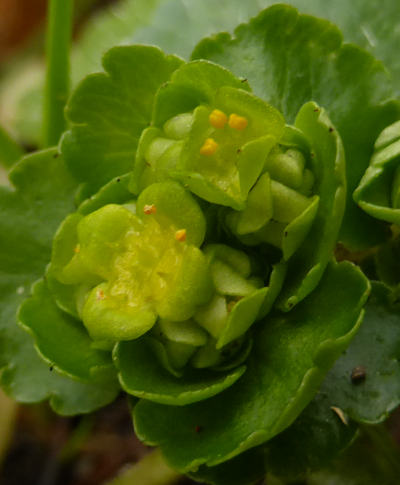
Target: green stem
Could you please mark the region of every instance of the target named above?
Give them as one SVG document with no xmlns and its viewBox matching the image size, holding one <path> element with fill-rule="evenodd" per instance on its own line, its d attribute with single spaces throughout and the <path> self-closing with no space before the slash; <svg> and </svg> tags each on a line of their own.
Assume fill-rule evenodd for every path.
<svg viewBox="0 0 400 485">
<path fill-rule="evenodd" d="M 169 467 L 165 462 L 159 450 L 157 450 L 147 455 L 139 462 L 133 465 L 112 481 L 107 483 L 107 485 L 175 485 L 182 479 L 182 475 L 180 475 Z"/>
<path fill-rule="evenodd" d="M 6 132 L 4 128 L 0 126 L 0 164 L 8 168 L 16 161 L 24 155 L 24 151 L 14 139 Z"/>
<path fill-rule="evenodd" d="M 70 49 L 73 13 L 73 0 L 49 0 L 46 54 L 47 62 L 46 80 L 44 98 L 43 142 L 45 147 L 56 145 L 65 127 L 64 108 L 68 97 L 70 81 L 70 66 L 69 53 Z"/>
</svg>

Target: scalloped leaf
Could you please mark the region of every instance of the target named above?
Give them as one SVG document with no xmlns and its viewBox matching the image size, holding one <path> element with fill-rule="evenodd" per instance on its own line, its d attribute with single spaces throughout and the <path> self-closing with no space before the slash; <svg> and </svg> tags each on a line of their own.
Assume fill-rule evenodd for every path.
<svg viewBox="0 0 400 485">
<path fill-rule="evenodd" d="M 89 75 L 77 87 L 66 107 L 66 115 L 72 129 L 63 135 L 61 149 L 68 167 L 77 180 L 86 183 L 84 194 L 90 194 L 114 177 L 124 174 L 133 168 L 133 162 L 139 138 L 143 129 L 147 127 L 151 120 L 154 95 L 160 86 L 169 79 L 172 73 L 183 61 L 174 56 L 168 56 L 156 47 L 144 46 L 119 46 L 109 50 L 103 57 L 103 67 L 106 72 Z"/>
<path fill-rule="evenodd" d="M 3 209 L 0 215 L 0 265 L 1 269 L 0 286 L 1 365 L 3 369 L 1 383 L 7 393 L 17 400 L 23 402 L 34 402 L 50 399 L 51 406 L 59 413 L 68 415 L 89 412 L 108 403 L 114 399 L 118 391 L 115 385 L 101 386 L 93 382 L 83 383 L 61 375 L 41 359 L 35 350 L 31 336 L 16 324 L 16 315 L 18 307 L 28 293 L 32 283 L 41 277 L 50 258 L 52 237 L 57 227 L 66 214 L 74 210 L 73 197 L 77 183 L 68 175 L 62 159 L 54 148 L 26 157 L 16 164 L 9 177 L 16 188 L 0 187 L 0 202 Z"/>
<path fill-rule="evenodd" d="M 188 473 L 190 477 L 202 482 L 218 485 L 244 485 L 256 483 L 268 473 L 272 473 L 275 477 L 282 477 L 289 482 L 303 479 L 311 471 L 323 468 L 330 464 L 354 439 L 357 433 L 358 426 L 352 421 L 345 425 L 331 408 L 331 403 L 326 393 L 320 391 L 290 427 L 266 444 L 252 449 L 220 465 L 209 467 L 203 465 L 195 472 Z"/>
<path fill-rule="evenodd" d="M 353 195 L 354 201 L 367 213 L 373 217 L 388 222 L 396 224 L 400 224 L 400 210 L 396 201 L 396 193 L 398 193 L 398 168 L 400 165 L 400 120 L 384 129 L 375 142 L 375 150 L 370 162 L 370 164 Z"/>
<path fill-rule="evenodd" d="M 54 366 L 60 373 L 86 382 L 93 379 L 100 382 L 106 378 L 110 380 L 116 375 L 113 367 L 110 353 L 92 347 L 92 341 L 82 323 L 59 309 L 53 300 L 51 295 L 43 280 L 39 280 L 32 288 L 33 296 L 23 302 L 19 310 L 18 319 L 25 329 L 32 333 L 38 352 L 49 364 Z"/>
<path fill-rule="evenodd" d="M 217 465 L 251 448 L 263 443 L 288 427 L 311 399 L 328 369 L 347 346 L 359 327 L 361 311 L 369 290 L 368 282 L 361 272 L 348 262 L 328 267 L 318 288 L 288 314 L 279 313 L 260 324 L 255 334 L 253 351 L 247 362 L 248 370 L 237 383 L 212 399 L 180 408 L 164 406 L 143 400 L 138 403 L 134 410 L 135 429 L 138 436 L 148 444 L 159 445 L 172 466 L 184 472 L 194 470 L 201 464 Z M 197 426 L 202 426 L 202 433 L 196 433 Z"/>
<path fill-rule="evenodd" d="M 343 423 L 337 414 L 331 409 L 332 403 L 330 398 L 324 390 L 320 390 L 304 411 L 290 427 L 267 444 L 265 451 L 265 466 L 269 473 L 294 480 L 302 477 L 312 470 L 318 470 L 325 467 L 333 461 L 354 439 L 359 428 L 352 420 L 347 424 Z"/>
<path fill-rule="evenodd" d="M 373 283 L 373 291 L 366 307 L 366 312 L 363 324 L 359 332 L 352 343 L 327 376 L 322 386 L 322 390 L 328 395 L 333 406 L 339 407 L 349 416 L 357 422 L 374 424 L 384 421 L 388 416 L 400 403 L 400 310 L 398 302 L 393 303 L 394 298 L 389 289 L 380 283 Z M 353 382 L 351 377 L 354 369 L 360 368 L 365 374 L 365 379 Z"/>
<path fill-rule="evenodd" d="M 346 152 L 348 189 L 346 212 L 341 235 L 343 241 L 349 248 L 360 249 L 376 244 L 385 238 L 385 233 L 381 225 L 360 211 L 353 201 L 351 195 L 368 165 L 373 148 L 373 142 L 383 128 L 397 119 L 400 114 L 400 103 L 388 100 L 393 93 L 389 77 L 382 64 L 378 62 L 368 53 L 353 45 L 343 44 L 340 32 L 336 27 L 327 21 L 299 14 L 293 7 L 277 5 L 262 12 L 248 23 L 238 27 L 233 37 L 225 33 L 203 40 L 195 49 L 192 57 L 209 59 L 230 69 L 235 75 L 247 78 L 254 93 L 282 111 L 287 121 L 291 123 L 302 104 L 312 99 L 327 110 L 332 121 L 342 136 Z"/>
<path fill-rule="evenodd" d="M 132 395 L 159 403 L 177 406 L 182 406 L 212 397 L 235 383 L 245 372 L 246 366 L 237 367 L 226 372 L 194 369 L 186 368 L 182 376 L 176 377 L 163 368 L 156 358 L 149 342 L 146 338 L 127 342 L 120 342 L 115 349 L 114 356 L 120 379 L 121 385 L 125 391 Z"/>
<path fill-rule="evenodd" d="M 232 459 L 220 465 L 212 467 L 202 466 L 196 471 L 188 474 L 193 479 L 200 482 L 215 485 L 251 485 L 259 482 L 265 475 L 265 452 L 262 446 L 247 451 Z M 202 432 L 201 427 L 198 432 Z"/>
<path fill-rule="evenodd" d="M 139 26 L 129 39 L 133 42 L 158 45 L 167 52 L 176 53 L 184 57 L 189 56 L 191 47 L 202 37 L 222 30 L 231 31 L 241 22 L 245 22 L 261 9 L 280 2 L 269 0 L 219 0 L 217 10 L 214 0 L 168 0 L 158 3 L 150 15 L 152 19 L 147 26 Z M 396 28 L 399 15 L 399 6 L 397 0 L 384 0 L 380 3 L 362 0 L 328 2 L 324 0 L 289 0 L 285 3 L 293 6 L 308 14 L 328 19 L 338 25 L 343 32 L 346 41 L 353 42 L 364 48 L 383 61 L 391 71 L 397 84 L 397 92 L 400 92 L 400 60 L 397 54 L 400 41 L 400 33 Z M 127 13 L 132 10 L 125 6 Z"/>
</svg>

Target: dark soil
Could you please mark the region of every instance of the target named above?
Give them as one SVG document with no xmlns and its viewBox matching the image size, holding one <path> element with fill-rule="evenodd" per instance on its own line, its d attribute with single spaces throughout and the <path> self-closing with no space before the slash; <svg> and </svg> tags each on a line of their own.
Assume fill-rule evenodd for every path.
<svg viewBox="0 0 400 485">
<path fill-rule="evenodd" d="M 131 418 L 126 400 L 122 397 L 114 403 L 91 415 L 74 418 L 65 418 L 55 415 L 46 404 L 19 407 L 14 436 L 0 474 L 0 485 L 102 485 L 117 475 L 125 465 L 137 462 L 152 449 L 141 444 L 134 435 Z M 195 482 L 183 479 L 182 485 L 189 485 Z"/>
</svg>

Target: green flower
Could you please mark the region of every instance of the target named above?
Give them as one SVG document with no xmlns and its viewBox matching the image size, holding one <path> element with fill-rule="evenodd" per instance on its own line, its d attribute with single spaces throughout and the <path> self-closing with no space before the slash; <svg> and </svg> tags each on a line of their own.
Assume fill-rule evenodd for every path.
<svg viewBox="0 0 400 485">
<path fill-rule="evenodd" d="M 197 307 L 209 301 L 212 289 L 207 259 L 198 248 L 204 240 L 205 222 L 202 212 L 191 196 L 180 185 L 173 182 L 152 185 L 143 192 L 136 202 L 123 205 L 109 204 L 85 216 L 76 214 L 67 219 L 56 235 L 52 261 L 49 274 L 64 285 L 72 285 L 76 297 L 73 312 L 81 318 L 93 339 L 113 342 L 137 338 L 152 328 L 158 318 L 171 319 L 181 321 L 192 317 Z"/>
<path fill-rule="evenodd" d="M 139 193 L 142 188 L 155 180 L 172 177 L 179 180 L 198 196 L 212 203 L 240 209 L 245 208 L 248 194 L 262 172 L 267 155 L 282 136 L 284 128 L 283 116 L 274 108 L 242 88 L 247 87 L 224 69 L 214 64 L 204 61 L 196 61 L 183 66 L 173 74 L 169 83 L 160 89 L 156 97 L 152 126 L 144 131 L 140 140 L 131 185 L 132 191 Z M 197 87 L 193 82 L 196 75 L 201 81 Z"/>
</svg>

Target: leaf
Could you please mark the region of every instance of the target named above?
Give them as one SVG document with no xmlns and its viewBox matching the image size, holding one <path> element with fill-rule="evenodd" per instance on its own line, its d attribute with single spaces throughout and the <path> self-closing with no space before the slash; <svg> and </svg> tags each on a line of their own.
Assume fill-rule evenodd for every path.
<svg viewBox="0 0 400 485">
<path fill-rule="evenodd" d="M 323 0 L 289 0 L 287 3 L 296 7 L 305 13 L 328 19 L 340 27 L 347 42 L 352 42 L 367 50 L 377 58 L 381 60 L 391 72 L 395 83 L 396 94 L 400 93 L 400 62 L 397 53 L 397 47 L 400 41 L 400 33 L 396 27 L 400 12 L 397 0 L 384 0 L 378 4 L 372 1 L 354 0 L 350 3 L 345 0 L 337 0 L 333 2 L 327 2 Z M 262 3 L 270 5 L 277 2 L 269 1 Z"/>
<path fill-rule="evenodd" d="M 358 427 L 353 421 L 345 425 L 331 408 L 332 403 L 325 391 L 319 391 L 315 397 L 293 424 L 289 428 L 267 443 L 265 451 L 265 468 L 272 474 L 293 480 L 304 476 L 310 471 L 324 468 L 333 461 L 355 438 Z"/>
<path fill-rule="evenodd" d="M 217 9 L 214 0 L 204 0 L 200 1 L 194 0 L 165 0 L 159 2 L 151 15 L 151 21 L 146 25 L 140 27 L 130 36 L 129 40 L 134 43 L 153 44 L 157 45 L 167 52 L 177 54 L 185 58 L 189 58 L 191 50 L 202 37 L 223 30 L 232 31 L 238 24 L 257 14 L 260 9 L 272 3 L 265 0 L 248 0 L 244 2 L 240 0 L 219 0 Z"/>
<path fill-rule="evenodd" d="M 310 474 L 305 481 L 305 485 L 377 485 L 392 485 L 397 483 L 399 475 L 399 448 L 388 429 L 383 426 L 362 426 L 360 436 L 344 454 L 337 459 L 326 469 Z"/>
<path fill-rule="evenodd" d="M 400 164 L 400 120 L 384 129 L 375 142 L 375 150 L 371 159 L 370 164 L 353 195 L 355 202 L 367 213 L 373 217 L 398 225 L 400 222 L 400 210 L 398 205 L 399 189 L 399 172 L 398 168 Z"/>
<path fill-rule="evenodd" d="M 18 316 L 19 320 L 25 328 L 32 333 L 38 352 L 49 364 L 54 366 L 59 372 L 81 380 L 85 382 L 93 380 L 105 385 L 110 383 L 100 382 L 106 378 L 110 381 L 115 373 L 113 367 L 110 353 L 95 349 L 91 347 L 92 341 L 82 323 L 60 310 L 54 302 L 44 281 L 40 280 L 32 287 L 33 297 L 24 301 L 20 308 Z"/>
<path fill-rule="evenodd" d="M 355 438 L 358 428 L 355 423 L 351 422 L 346 426 L 331 409 L 330 402 L 325 393 L 319 391 L 316 396 L 290 427 L 265 445 L 254 448 L 220 465 L 209 467 L 203 465 L 195 472 L 188 473 L 190 477 L 202 482 L 218 485 L 241 485 L 255 483 L 266 475 L 267 471 L 277 477 L 284 477 L 285 483 L 303 479 L 312 471 L 324 468 L 334 460 Z"/>
<path fill-rule="evenodd" d="M 373 142 L 381 130 L 400 116 L 400 104 L 389 100 L 392 90 L 389 77 L 383 66 L 370 55 L 354 45 L 343 44 L 340 32 L 335 26 L 324 20 L 298 14 L 296 10 L 289 6 L 277 5 L 262 12 L 248 23 L 237 27 L 234 37 L 224 33 L 202 41 L 194 50 L 192 57 L 209 59 L 228 68 L 235 74 L 248 80 L 255 94 L 259 96 L 283 112 L 287 122 L 292 123 L 299 108 L 311 98 L 327 110 L 330 118 L 342 137 L 345 149 L 348 186 L 347 206 L 341 237 L 346 246 L 352 249 L 361 249 L 380 242 L 386 236 L 380 225 L 360 211 L 351 199 L 352 193 L 368 165 L 373 148 Z"/>
<path fill-rule="evenodd" d="M 262 446 L 247 451 L 232 459 L 220 465 L 209 467 L 202 465 L 197 471 L 187 474 L 195 480 L 214 485 L 249 485 L 257 483 L 265 476 L 265 452 Z M 202 429 L 199 429 L 198 433 L 202 433 Z"/>
<path fill-rule="evenodd" d="M 241 377 L 246 370 L 246 366 L 237 367 L 226 372 L 217 372 L 208 370 L 186 369 L 181 377 L 175 377 L 162 367 L 155 357 L 148 340 L 140 339 L 127 342 L 121 342 L 117 345 L 114 355 L 119 374 L 121 384 L 124 390 L 130 394 L 159 403 L 180 406 L 210 398 L 233 384 Z"/>
<path fill-rule="evenodd" d="M 232 458 L 250 448 L 260 445 L 288 427 L 311 399 L 328 369 L 353 337 L 360 323 L 360 313 L 370 286 L 362 273 L 349 263 L 329 266 L 318 288 L 288 314 L 277 313 L 260 324 L 254 336 L 254 348 L 247 361 L 247 371 L 235 385 L 212 399 L 180 408 L 160 405 L 143 400 L 138 403 L 134 410 L 135 429 L 138 437 L 149 444 L 160 445 L 164 454 L 172 466 L 183 472 L 193 471 L 201 464 L 213 466 Z M 198 426 L 202 426 L 202 433 L 195 433 Z"/>
<path fill-rule="evenodd" d="M 339 407 L 353 419 L 358 422 L 365 423 L 378 423 L 384 421 L 387 417 L 400 403 L 400 353 L 399 349 L 400 337 L 400 315 L 398 305 L 392 304 L 393 298 L 389 290 L 382 283 L 374 283 L 372 294 L 367 304 L 365 318 L 359 332 L 352 343 L 327 376 L 322 386 L 322 390 L 328 395 L 332 405 Z M 366 376 L 364 380 L 353 382 L 351 377 L 354 369 L 360 366 L 364 367 Z"/>
<path fill-rule="evenodd" d="M 70 131 L 64 134 L 61 144 L 61 149 L 68 167 L 77 180 L 86 183 L 85 195 L 89 195 L 113 178 L 126 173 L 132 169 L 138 141 L 142 131 L 150 123 L 154 96 L 159 87 L 170 78 L 171 74 L 182 63 L 177 57 L 164 55 L 158 48 L 146 46 L 120 46 L 109 50 L 103 58 L 103 66 L 106 72 L 93 74 L 84 79 L 74 92 L 66 108 L 66 116 L 72 126 Z"/>
<path fill-rule="evenodd" d="M 273 0 L 219 0 L 217 10 L 213 0 L 176 0 L 160 2 L 151 14 L 151 21 L 148 25 L 139 27 L 131 37 L 131 41 L 135 42 L 156 44 L 167 52 L 176 53 L 185 57 L 189 55 L 190 49 L 200 38 L 222 30 L 231 31 L 241 22 L 246 22 L 251 17 L 257 14 L 260 9 L 279 3 Z M 397 86 L 397 93 L 400 93 L 400 61 L 397 53 L 400 40 L 400 34 L 396 27 L 400 12 L 397 0 L 384 0 L 378 4 L 372 1 L 360 0 L 355 0 L 350 3 L 345 0 L 337 0 L 331 3 L 324 0 L 289 0 L 284 3 L 294 6 L 304 13 L 328 19 L 338 25 L 343 32 L 346 41 L 355 43 L 365 49 L 384 62 L 392 73 Z M 176 35 L 170 35 L 173 30 Z"/>
<path fill-rule="evenodd" d="M 41 277 L 50 258 L 51 239 L 58 225 L 65 216 L 74 209 L 73 199 L 76 183 L 66 171 L 62 159 L 54 148 L 28 156 L 18 162 L 10 174 L 10 178 L 15 188 L 0 187 L 0 203 L 3 209 L 0 215 L 0 302 L 0 332 L 1 364 L 3 368 L 1 383 L 5 390 L 15 399 L 21 402 L 34 402 L 50 399 L 51 406 L 61 414 L 74 414 L 91 411 L 112 401 L 118 392 L 115 386 L 105 387 L 92 383 L 83 383 L 60 375 L 41 359 L 34 348 L 32 338 L 16 324 L 16 316 L 17 308 L 26 296 L 32 283 Z"/>
</svg>

